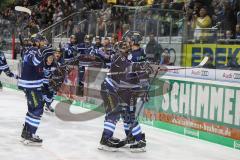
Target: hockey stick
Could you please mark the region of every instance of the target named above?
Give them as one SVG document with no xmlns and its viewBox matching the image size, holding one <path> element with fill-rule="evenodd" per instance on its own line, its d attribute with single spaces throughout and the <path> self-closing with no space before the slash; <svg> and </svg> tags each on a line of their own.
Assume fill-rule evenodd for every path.
<svg viewBox="0 0 240 160">
<path fill-rule="evenodd" d="M 208 62 L 209 58 L 210 57 L 204 57 L 202 61 L 201 61 L 199 65 L 192 67 L 188 68 L 184 67 L 174 68 L 171 69 L 167 68 L 161 68 L 159 65 L 158 70 L 159 70 L 163 72 L 165 71 L 166 72 L 172 70 L 179 70 L 188 69 L 201 68 Z M 125 74 L 129 72 L 124 71 L 126 72 L 119 72 L 107 73 L 107 75 L 116 75 Z"/>
<path fill-rule="evenodd" d="M 15 6 L 15 10 L 20 12 L 24 12 L 30 15 L 31 17 L 31 12 L 32 14 L 31 10 L 25 7 L 19 6 Z"/>
<path fill-rule="evenodd" d="M 196 66 L 188 68 L 184 67 L 177 68 L 167 69 L 169 68 L 163 69 L 160 68 L 160 71 L 164 71 L 177 70 L 188 69 L 201 68 L 208 62 L 209 58 L 210 57 L 205 56 L 207 57 L 204 57 L 202 61 L 200 62 L 201 63 Z"/>
</svg>

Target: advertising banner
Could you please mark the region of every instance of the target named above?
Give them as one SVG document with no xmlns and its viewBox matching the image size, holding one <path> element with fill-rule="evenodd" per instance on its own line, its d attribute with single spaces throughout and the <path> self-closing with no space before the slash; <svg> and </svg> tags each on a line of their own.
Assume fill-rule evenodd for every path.
<svg viewBox="0 0 240 160">
<path fill-rule="evenodd" d="M 232 57 L 236 59 L 237 64 L 240 64 L 240 47 L 239 45 L 229 44 L 187 44 L 183 45 L 183 51 L 184 55 L 182 63 L 183 66 L 194 66 L 198 65 L 201 61 L 203 57 L 207 55 L 212 57 L 213 59 L 213 64 L 217 66 L 218 67 L 225 67 L 228 62 L 229 57 Z"/>
<path fill-rule="evenodd" d="M 240 140 L 240 85 L 236 86 L 217 85 L 213 84 L 205 83 L 202 81 L 196 82 L 166 79 L 161 77 L 154 85 L 156 89 L 154 91 L 151 96 L 150 102 L 145 105 L 145 116 L 151 119 L 154 117 L 155 120 L 177 125 L 197 130 L 215 134 L 237 140 Z M 192 131 L 186 130 L 187 133 Z M 196 136 L 197 138 L 197 133 L 194 133 Z"/>
<path fill-rule="evenodd" d="M 195 68 L 191 68 L 193 69 L 186 69 L 186 77 L 197 78 L 202 79 L 215 80 L 215 70 L 213 69 Z"/>
<path fill-rule="evenodd" d="M 225 70 L 216 70 L 216 79 L 220 81 L 223 81 L 236 82 L 240 83 L 240 73 L 239 71 Z"/>
</svg>

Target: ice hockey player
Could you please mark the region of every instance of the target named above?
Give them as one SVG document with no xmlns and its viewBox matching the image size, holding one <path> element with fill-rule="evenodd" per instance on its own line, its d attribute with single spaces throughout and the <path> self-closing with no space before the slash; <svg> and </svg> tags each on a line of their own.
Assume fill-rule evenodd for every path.
<svg viewBox="0 0 240 160">
<path fill-rule="evenodd" d="M 18 76 L 11 72 L 8 65 L 5 57 L 3 52 L 1 50 L 0 53 L 0 76 L 2 72 L 6 72 L 4 73 L 9 77 L 13 77 L 17 79 L 18 79 Z M 2 84 L 0 80 L 0 91 L 2 88 Z"/>
<path fill-rule="evenodd" d="M 103 47 L 100 48 L 96 53 L 96 55 L 100 58 L 101 58 L 105 65 L 105 67 L 109 67 L 113 56 L 115 55 L 115 52 L 112 47 L 110 43 L 110 39 L 106 37 L 105 39 L 104 37 L 103 43 Z"/>
<path fill-rule="evenodd" d="M 43 64 L 44 58 L 48 55 L 54 54 L 53 53 L 53 51 L 51 47 L 46 47 L 45 45 L 46 41 L 44 37 L 41 35 L 37 34 L 32 37 L 33 45 L 24 55 L 23 59 L 21 72 L 21 76 L 18 81 L 18 85 L 19 89 L 23 90 L 25 94 L 27 99 L 28 111 L 26 115 L 25 122 L 22 132 L 21 136 L 23 141 L 22 142 L 27 145 L 29 144 L 34 145 L 41 145 L 43 140 L 38 136 L 37 137 L 36 132 L 40 123 L 41 117 L 43 113 L 43 98 L 42 100 L 43 95 L 42 91 L 43 81 L 43 72 L 44 62 Z"/>
<path fill-rule="evenodd" d="M 75 35 L 71 35 L 70 38 L 70 43 L 65 44 L 63 48 L 62 47 L 63 52 L 63 56 L 65 61 L 71 60 L 72 58 L 78 54 L 77 44 L 77 40 Z"/>
<path fill-rule="evenodd" d="M 54 53 L 54 58 L 55 64 L 56 62 L 58 66 L 61 66 L 64 62 L 63 55 L 62 57 L 62 52 L 60 48 L 57 48 Z"/>
<path fill-rule="evenodd" d="M 142 62 L 146 61 L 146 55 L 144 49 L 140 47 L 140 42 L 142 39 L 142 37 L 140 33 L 136 31 L 129 31 L 127 35 L 126 33 L 126 36 L 129 36 L 130 40 L 131 49 L 131 53 L 128 58 L 133 62 Z"/>
<path fill-rule="evenodd" d="M 102 47 L 101 38 L 102 37 L 96 36 L 95 39 L 94 49 L 97 50 Z"/>
<path fill-rule="evenodd" d="M 57 66 L 57 65 L 54 60 L 54 55 L 48 55 L 44 60 L 44 66 L 43 70 L 44 74 L 43 85 L 43 99 L 45 104 L 44 108 L 47 113 L 48 111 L 53 113 L 54 111 L 53 107 L 50 105 L 52 104 L 55 93 L 55 92 L 51 86 L 49 84 L 49 80 L 50 80 L 53 73 L 56 70 Z"/>
<path fill-rule="evenodd" d="M 140 80 L 145 79 L 148 81 L 149 76 L 152 72 L 152 68 L 148 64 L 144 62 L 140 63 L 133 63 L 127 59 L 129 53 L 130 47 L 127 42 L 124 42 L 119 45 L 119 51 L 114 58 L 114 60 L 111 65 L 110 70 L 101 86 L 101 95 L 103 100 L 106 113 L 104 124 L 104 128 L 102 136 L 100 143 L 99 149 L 104 150 L 115 151 L 127 143 L 124 141 L 117 142 L 114 140 L 112 138 L 116 125 L 116 124 L 119 119 L 120 114 L 125 115 L 123 118 L 125 122 L 129 125 L 130 129 L 129 130 L 136 140 L 136 143 L 130 146 L 131 151 L 136 152 L 140 152 L 145 151 L 146 142 L 145 139 L 145 135 L 142 133 L 141 128 L 137 121 L 135 117 L 136 103 L 138 96 L 139 91 L 145 86 L 140 85 Z"/>
<path fill-rule="evenodd" d="M 94 55 L 95 53 L 94 45 L 92 44 L 93 38 L 91 35 L 85 35 L 84 39 L 84 43 L 78 44 L 78 45 L 77 49 L 80 54 L 90 55 Z"/>
</svg>

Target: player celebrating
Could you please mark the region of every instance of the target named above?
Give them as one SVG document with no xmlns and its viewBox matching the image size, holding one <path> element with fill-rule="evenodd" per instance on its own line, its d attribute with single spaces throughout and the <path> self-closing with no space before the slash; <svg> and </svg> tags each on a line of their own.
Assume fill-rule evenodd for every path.
<svg viewBox="0 0 240 160">
<path fill-rule="evenodd" d="M 146 55 L 144 49 L 140 47 L 140 42 L 142 39 L 142 37 L 140 33 L 136 31 L 129 31 L 127 35 L 126 33 L 126 36 L 131 46 L 131 53 L 128 58 L 130 60 L 133 62 L 141 62 L 146 61 Z"/>
<path fill-rule="evenodd" d="M 112 138 L 116 125 L 116 124 L 119 119 L 120 114 L 124 115 L 123 118 L 126 123 L 130 126 L 129 134 L 131 133 L 134 137 L 136 139 L 136 143 L 131 145 L 130 147 L 132 151 L 145 151 L 146 142 L 145 139 L 145 135 L 143 134 L 135 116 L 136 105 L 136 101 L 139 93 L 141 93 L 139 90 L 143 89 L 143 87 L 140 83 L 140 80 L 147 79 L 152 72 L 152 68 L 144 63 L 133 63 L 127 59 L 129 52 L 130 47 L 127 42 L 123 42 L 119 48 L 119 52 L 114 59 L 111 65 L 110 70 L 101 86 L 101 95 L 103 99 L 106 113 L 104 124 L 104 129 L 100 143 L 99 149 L 103 150 L 116 151 L 118 148 L 123 146 L 126 142 L 115 142 Z"/>
<path fill-rule="evenodd" d="M 34 44 L 24 55 L 22 64 L 22 68 L 21 77 L 18 82 L 19 89 L 23 90 L 27 98 L 28 112 L 27 111 L 24 127 L 21 136 L 23 139 L 23 143 L 25 144 L 29 144 L 40 145 L 42 144 L 42 140 L 38 135 L 37 137 L 36 132 L 40 123 L 41 117 L 43 113 L 43 96 L 42 92 L 43 80 L 43 61 L 46 56 L 50 54 L 50 55 L 53 54 L 52 49 L 52 48 L 44 46 L 46 42 L 45 38 L 40 35 L 33 35 L 35 36 L 31 38 Z"/>
</svg>

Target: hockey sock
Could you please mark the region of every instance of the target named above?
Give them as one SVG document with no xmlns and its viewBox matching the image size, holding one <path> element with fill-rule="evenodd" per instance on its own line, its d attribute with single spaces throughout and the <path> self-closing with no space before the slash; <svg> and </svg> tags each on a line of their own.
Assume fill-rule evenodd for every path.
<svg viewBox="0 0 240 160">
<path fill-rule="evenodd" d="M 25 121 L 25 125 L 28 130 L 28 132 L 32 133 L 30 134 L 35 134 L 40 123 L 40 117 L 32 116 L 31 115 L 27 113 Z"/>
<path fill-rule="evenodd" d="M 137 124 L 132 130 L 132 134 L 135 138 L 137 142 L 138 141 L 142 140 L 142 132 L 141 128 L 139 124 Z"/>
<path fill-rule="evenodd" d="M 125 123 L 124 124 L 124 128 L 126 136 L 130 135 L 129 134 L 129 130 L 130 130 L 129 124 Z"/>
<path fill-rule="evenodd" d="M 113 123 L 108 121 L 105 121 L 104 123 L 104 127 L 103 136 L 108 139 L 112 137 L 115 130 L 116 124 Z"/>
</svg>

